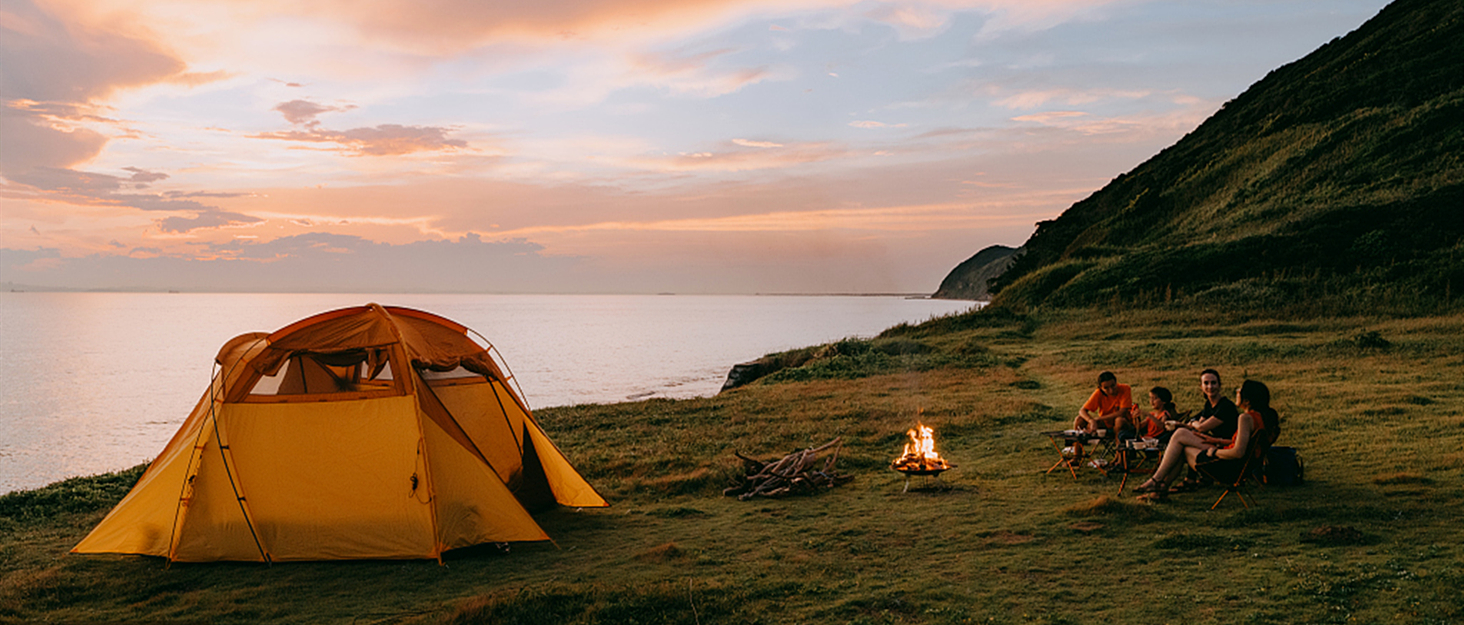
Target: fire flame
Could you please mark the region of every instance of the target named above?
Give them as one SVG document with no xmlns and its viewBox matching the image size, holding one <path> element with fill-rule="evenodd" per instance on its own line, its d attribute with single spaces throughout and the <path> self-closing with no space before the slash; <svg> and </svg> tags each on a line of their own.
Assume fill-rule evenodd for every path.
<svg viewBox="0 0 1464 625">
<path fill-rule="evenodd" d="M 935 430 L 918 422 L 916 427 L 906 432 L 910 439 L 905 445 L 903 454 L 892 462 L 891 467 L 896 470 L 905 471 L 938 471 L 953 468 L 936 450 L 933 435 Z"/>
</svg>

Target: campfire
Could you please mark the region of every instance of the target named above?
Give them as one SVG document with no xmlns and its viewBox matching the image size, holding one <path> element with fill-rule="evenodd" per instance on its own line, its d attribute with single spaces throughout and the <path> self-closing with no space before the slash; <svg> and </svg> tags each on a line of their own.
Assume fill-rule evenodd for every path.
<svg viewBox="0 0 1464 625">
<path fill-rule="evenodd" d="M 933 429 L 918 422 L 916 427 L 906 432 L 910 439 L 905 445 L 903 454 L 892 462 L 891 469 L 910 475 L 936 475 L 955 466 L 943 459 L 935 448 Z"/>
</svg>

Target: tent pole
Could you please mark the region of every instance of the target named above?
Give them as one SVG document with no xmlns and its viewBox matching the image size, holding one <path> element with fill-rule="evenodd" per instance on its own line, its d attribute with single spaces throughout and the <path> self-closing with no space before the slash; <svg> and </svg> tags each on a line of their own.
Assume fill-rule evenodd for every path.
<svg viewBox="0 0 1464 625">
<path fill-rule="evenodd" d="M 406 381 L 416 401 L 416 418 L 418 426 L 418 440 L 417 447 L 423 474 L 421 487 L 426 489 L 428 496 L 428 507 L 431 523 L 432 555 L 440 566 L 446 566 L 442 559 L 443 543 L 440 523 L 437 512 L 437 499 L 432 469 L 425 438 L 425 425 L 423 421 L 424 412 L 421 407 L 422 391 L 431 392 L 430 388 L 421 379 L 409 361 L 406 370 L 410 380 Z M 397 349 L 405 357 L 405 350 L 399 341 Z"/>
<path fill-rule="evenodd" d="M 272 559 L 267 551 L 262 545 L 253 522 L 252 517 L 247 508 L 245 497 L 241 495 L 239 486 L 235 478 L 233 468 L 228 453 L 229 447 L 223 439 L 220 430 L 217 415 L 212 418 L 215 438 L 218 442 L 219 453 L 232 489 L 247 526 L 264 562 L 272 565 Z"/>
<path fill-rule="evenodd" d="M 518 397 L 520 400 L 520 407 L 527 413 L 531 414 L 527 401 L 524 397 L 523 391 L 506 360 L 491 342 L 486 339 L 482 334 L 471 328 L 467 330 L 478 337 L 488 347 L 484 350 L 489 354 L 490 359 L 500 364 L 503 371 L 506 375 L 505 386 L 511 381 Z M 493 354 L 497 354 L 496 359 Z"/>
<path fill-rule="evenodd" d="M 521 439 L 517 430 L 510 421 L 501 396 L 497 387 L 492 380 L 489 380 L 489 385 L 493 392 L 500 409 L 500 413 L 503 417 L 507 427 L 514 439 L 520 455 L 523 455 L 525 443 Z M 505 391 L 509 390 L 506 381 L 503 381 Z"/>
<path fill-rule="evenodd" d="M 189 452 L 189 461 L 185 473 L 185 478 L 181 484 L 173 522 L 170 529 L 169 547 L 167 552 L 168 566 L 170 567 L 176 554 L 179 537 L 179 526 L 183 518 L 183 502 L 190 489 L 194 477 L 196 477 L 195 462 L 201 459 L 200 443 L 206 428 L 200 427 Z M 214 406 L 218 396 L 222 394 L 223 381 L 220 377 L 222 370 L 219 364 L 215 363 L 208 394 L 209 398 L 209 420 L 214 418 Z"/>
</svg>

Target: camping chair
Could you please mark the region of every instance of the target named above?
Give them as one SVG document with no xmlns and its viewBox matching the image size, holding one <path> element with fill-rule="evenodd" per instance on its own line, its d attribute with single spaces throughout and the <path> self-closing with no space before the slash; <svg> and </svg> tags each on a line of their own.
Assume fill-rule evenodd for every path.
<svg viewBox="0 0 1464 625">
<path fill-rule="evenodd" d="M 1260 436 L 1250 448 L 1243 459 L 1229 459 L 1197 464 L 1196 469 L 1219 485 L 1224 486 L 1224 490 L 1210 509 L 1214 511 L 1229 494 L 1234 493 L 1246 509 L 1250 508 L 1250 503 L 1255 501 L 1253 494 L 1249 503 L 1246 499 L 1248 481 L 1253 479 L 1258 483 L 1263 483 L 1263 458 L 1273 442 L 1269 436 Z"/>
</svg>

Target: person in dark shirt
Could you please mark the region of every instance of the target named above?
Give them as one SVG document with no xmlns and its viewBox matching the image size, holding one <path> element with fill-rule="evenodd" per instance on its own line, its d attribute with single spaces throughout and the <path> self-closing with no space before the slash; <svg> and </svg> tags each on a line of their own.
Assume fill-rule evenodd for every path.
<svg viewBox="0 0 1464 625">
<path fill-rule="evenodd" d="M 1235 435 L 1239 416 L 1239 412 L 1235 404 L 1224 395 L 1222 382 L 1219 372 L 1212 368 L 1207 368 L 1200 373 L 1200 388 L 1204 404 L 1202 409 L 1184 426 L 1194 432 L 1222 439 L 1229 439 Z M 1192 468 L 1187 477 L 1175 486 L 1175 490 L 1181 492 L 1208 485 L 1210 479 Z"/>
<path fill-rule="evenodd" d="M 1204 401 L 1204 406 L 1191 420 L 1186 427 L 1195 431 L 1218 438 L 1230 438 L 1235 434 L 1239 413 L 1235 404 L 1224 395 L 1220 374 L 1214 369 L 1205 369 L 1200 376 L 1200 388 Z"/>
</svg>

